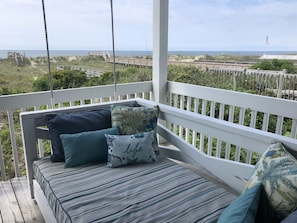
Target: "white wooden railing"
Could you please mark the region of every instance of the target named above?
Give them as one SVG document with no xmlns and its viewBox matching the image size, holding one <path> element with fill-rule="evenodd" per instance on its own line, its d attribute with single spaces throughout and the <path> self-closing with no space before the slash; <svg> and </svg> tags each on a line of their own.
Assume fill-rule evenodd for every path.
<svg viewBox="0 0 297 223">
<path fill-rule="evenodd" d="M 167 82 L 167 104 L 182 109 L 219 119 L 271 132 L 293 138 L 297 137 L 297 102 L 295 101 L 262 96 L 243 93 L 174 82 Z M 18 115 L 20 111 L 37 110 L 50 108 L 50 92 L 37 92 L 33 93 L 14 95 L 0 96 L 0 111 L 3 117 L 0 122 L 4 120 L 9 127 L 11 143 L 15 171 L 15 176 L 23 175 L 20 171 L 23 162 L 19 162 L 20 156 L 23 152 L 20 143 L 17 139 L 19 136 Z M 255 154 L 245 151 L 245 148 L 239 148 L 205 135 L 201 135 L 192 130 L 176 124 L 170 123 L 168 128 L 182 138 L 207 154 L 213 156 L 220 157 L 231 160 L 253 164 L 256 160 L 259 154 Z M 114 100 L 114 86 L 110 85 L 102 86 L 54 91 L 55 107 L 61 107 L 91 103 L 97 103 L 110 101 Z M 142 82 L 117 85 L 117 100 L 137 97 L 151 100 L 153 91 L 152 82 Z M 0 157 L 1 179 L 6 179 L 4 160 L 2 155 L 3 145 L 0 148 Z M 284 122 L 290 122 L 290 129 L 284 129 Z M 271 126 L 276 126 L 271 130 Z M 42 146 L 40 150 L 42 154 Z"/>
<path fill-rule="evenodd" d="M 23 154 L 21 142 L 17 139 L 20 133 L 19 128 L 19 112 L 24 111 L 37 110 L 51 108 L 51 94 L 48 90 L 44 92 L 37 92 L 4 96 L 0 96 L 0 111 L 2 118 L 0 118 L 0 124 L 4 130 L 4 125 L 9 125 L 11 146 L 13 158 L 13 167 L 6 165 L 3 152 L 4 150 L 0 143 L 0 163 L 1 179 L 6 180 L 6 168 L 14 168 L 15 177 L 21 176 L 21 165 L 24 166 L 24 162 L 19 162 L 20 158 L 19 154 Z M 142 82 L 123 84 L 118 84 L 116 87 L 116 98 L 114 98 L 115 93 L 115 89 L 113 85 L 108 85 L 102 86 L 81 88 L 61 90 L 54 91 L 54 101 L 55 107 L 65 107 L 70 106 L 104 102 L 138 97 L 140 98 L 151 99 L 152 88 L 152 84 L 149 80 L 148 82 Z M 40 150 L 44 149 L 43 148 L 40 143 Z"/>
<path fill-rule="evenodd" d="M 262 130 L 267 132 L 271 132 L 293 138 L 297 137 L 297 102 L 295 101 L 256 95 L 232 91 L 174 82 L 168 82 L 168 100 L 167 104 L 182 109 L 208 116 Z M 224 151 L 222 151 L 222 142 L 217 141 L 207 136 L 201 135 L 197 135 L 196 132 L 189 129 L 185 129 L 181 126 L 173 125 L 172 128 L 182 138 L 205 152 L 209 155 L 220 157 L 231 160 L 245 162 L 249 164 L 253 163 L 257 160 L 252 160 L 252 153 L 245 152 L 244 148 L 232 148 L 232 145 L 225 145 Z M 289 129 L 284 129 L 284 122 L 289 123 Z M 257 154 L 255 154 L 255 159 L 257 159 Z"/>
</svg>

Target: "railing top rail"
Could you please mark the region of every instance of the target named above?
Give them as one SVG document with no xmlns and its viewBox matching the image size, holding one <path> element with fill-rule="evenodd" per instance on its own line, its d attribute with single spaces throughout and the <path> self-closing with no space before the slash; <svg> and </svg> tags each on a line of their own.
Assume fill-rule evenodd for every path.
<svg viewBox="0 0 297 223">
<path fill-rule="evenodd" d="M 213 88 L 195 85 L 168 81 L 168 91 L 171 93 L 190 96 L 190 97 L 199 98 L 224 104 L 229 105 L 246 108 L 266 113 L 277 115 L 294 119 L 297 119 L 297 112 L 296 114 L 297 106 L 297 101 L 283 99 L 251 94 L 246 93 L 227 90 Z"/>
<path fill-rule="evenodd" d="M 60 90 L 54 90 L 54 97 L 55 103 L 60 103 L 64 102 L 84 100 L 85 99 L 109 97 L 114 94 L 114 85 L 106 85 L 102 86 L 86 87 Z M 51 100 L 50 91 L 45 91 L 43 92 L 36 92 L 20 94 L 8 95 L 0 96 L 0 111 L 7 110 L 29 107 L 47 105 L 51 105 L 50 98 Z M 117 85 L 117 94 L 120 95 L 135 93 L 148 92 L 152 90 L 152 81 L 147 81 L 145 82 L 137 82 Z"/>
</svg>

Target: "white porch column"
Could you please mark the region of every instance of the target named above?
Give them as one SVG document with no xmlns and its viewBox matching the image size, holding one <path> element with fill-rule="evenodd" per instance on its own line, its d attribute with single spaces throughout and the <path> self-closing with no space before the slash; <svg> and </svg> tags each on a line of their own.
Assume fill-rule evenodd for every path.
<svg viewBox="0 0 297 223">
<path fill-rule="evenodd" d="M 154 101 L 162 103 L 166 103 L 166 86 L 167 78 L 168 44 L 168 12 L 169 0 L 154 0 L 153 3 L 153 75 L 152 79 L 153 83 L 153 93 L 152 97 Z"/>
</svg>

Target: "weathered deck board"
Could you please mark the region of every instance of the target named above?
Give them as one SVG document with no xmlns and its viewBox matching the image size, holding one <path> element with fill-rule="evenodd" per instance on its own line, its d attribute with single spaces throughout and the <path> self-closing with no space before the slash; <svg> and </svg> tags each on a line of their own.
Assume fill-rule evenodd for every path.
<svg viewBox="0 0 297 223">
<path fill-rule="evenodd" d="M 10 181 L 5 181 L 0 183 L 0 200 L 1 198 L 0 207 L 1 218 L 3 223 L 14 222 L 24 222 L 22 215 L 22 214 L 18 205 L 18 202 L 16 198 Z"/>
<path fill-rule="evenodd" d="M 22 178 L 17 178 L 7 181 L 0 182 L 0 223 L 26 222 L 31 223 L 45 223 L 39 209 L 35 201 L 30 198 L 28 188 L 26 177 L 20 177 Z"/>
</svg>

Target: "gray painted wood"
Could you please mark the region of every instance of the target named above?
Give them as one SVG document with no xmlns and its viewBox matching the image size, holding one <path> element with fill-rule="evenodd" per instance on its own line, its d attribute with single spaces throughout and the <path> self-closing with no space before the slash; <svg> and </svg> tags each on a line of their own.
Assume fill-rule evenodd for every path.
<svg viewBox="0 0 297 223">
<path fill-rule="evenodd" d="M 29 223 L 37 222 L 39 223 L 43 223 L 44 221 L 38 206 L 35 201 L 31 199 L 28 188 L 26 177 L 21 177 L 23 178 L 15 178 L 11 180 L 11 183 L 16 197 L 18 202 L 19 207 L 21 211 L 24 221 L 24 222 Z"/>
<path fill-rule="evenodd" d="M 11 180 L 7 181 L 0 182 L 0 223 L 12 223 L 16 222 L 37 223 L 44 223 L 44 221 L 38 206 L 35 201 L 30 198 L 28 186 L 26 177 L 19 178 L 15 178 Z"/>
<path fill-rule="evenodd" d="M 10 181 L 4 181 L 0 183 L 0 199 L 1 197 L 0 208 L 1 218 L 3 223 L 22 222 L 24 222 L 20 209 L 18 205 L 18 202 L 16 198 Z"/>
</svg>

